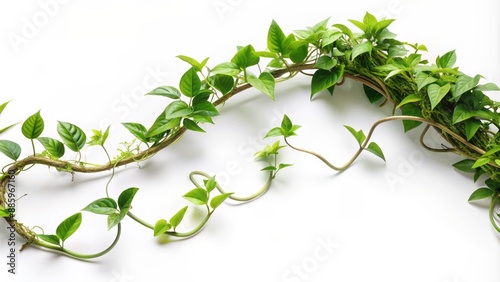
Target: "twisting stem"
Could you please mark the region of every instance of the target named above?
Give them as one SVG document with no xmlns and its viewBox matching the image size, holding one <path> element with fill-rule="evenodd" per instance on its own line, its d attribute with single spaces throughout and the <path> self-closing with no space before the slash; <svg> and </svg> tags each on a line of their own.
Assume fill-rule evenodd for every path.
<svg viewBox="0 0 500 282">
<path fill-rule="evenodd" d="M 186 238 L 191 237 L 199 233 L 206 224 L 213 213 L 214 210 L 208 212 L 204 219 L 199 223 L 197 227 L 196 227 L 192 230 L 188 232 L 184 232 L 170 231 L 165 232 L 164 234 L 175 237 L 184 238 Z"/>
<path fill-rule="evenodd" d="M 115 246 L 120 239 L 121 231 L 121 225 L 122 224 L 118 223 L 116 236 L 111 245 L 104 250 L 100 252 L 92 254 L 81 254 L 67 249 L 63 247 L 50 244 L 36 238 L 32 243 L 32 245 L 41 247 L 55 251 L 66 255 L 73 258 L 83 260 L 96 258 L 104 255 L 111 251 Z"/>
<path fill-rule="evenodd" d="M 490 221 L 494 228 L 499 232 L 500 232 L 500 228 L 497 223 L 495 217 L 495 210 L 494 210 L 499 200 L 499 196 L 496 194 L 494 194 L 490 203 L 489 210 L 489 215 Z"/>
<path fill-rule="evenodd" d="M 197 226 L 190 231 L 186 232 L 167 231 L 163 234 L 175 237 L 184 238 L 191 237 L 199 233 L 206 224 L 211 216 L 213 212 L 213 209 L 212 211 L 208 211 L 207 215 L 204 218 Z M 135 221 L 149 229 L 154 230 L 154 226 L 141 219 L 132 213 L 128 211 L 127 216 L 128 216 Z"/>
<path fill-rule="evenodd" d="M 264 194 L 269 190 L 271 183 L 273 179 L 273 174 L 271 171 L 268 178 L 266 182 L 260 190 L 250 196 L 242 197 L 231 195 L 228 198 L 235 201 L 244 202 L 248 202 L 254 200 L 258 198 Z M 191 181 L 196 187 L 201 188 L 202 186 L 198 183 L 194 177 L 195 175 L 199 175 L 208 178 L 212 177 L 210 175 L 204 172 L 200 171 L 194 171 L 190 173 L 189 177 Z M 216 186 L 217 190 L 222 194 L 226 194 L 227 193 L 217 182 Z"/>
<path fill-rule="evenodd" d="M 284 139 L 285 143 L 293 149 L 302 152 L 315 156 L 332 169 L 336 171 L 342 171 L 346 169 L 358 158 L 361 153 L 368 145 L 371 138 L 376 128 L 380 125 L 386 122 L 397 120 L 406 120 L 422 122 L 427 124 L 432 127 L 437 128 L 448 134 L 457 140 L 470 148 L 480 155 L 484 155 L 485 151 L 468 142 L 462 137 L 457 134 L 446 127 L 440 124 L 420 117 L 410 116 L 391 116 L 380 119 L 373 124 L 363 143 L 360 146 L 351 159 L 342 166 L 336 166 L 332 164 L 325 158 L 321 155 L 317 153 L 304 149 L 293 146 L 290 144 L 286 137 Z M 475 159 L 475 157 L 466 154 L 457 150 L 453 149 L 454 150 L 448 150 L 456 153 L 460 153 L 465 156 L 469 158 Z M 491 165 L 496 166 L 498 165 L 492 163 Z M 426 127 L 425 131 L 428 129 Z"/>
<path fill-rule="evenodd" d="M 290 144 L 287 138 L 285 136 L 284 138 L 284 142 L 291 148 L 297 151 L 303 152 L 314 156 L 321 160 L 324 163 L 329 167 L 334 170 L 339 171 L 341 171 L 345 168 L 339 167 L 338 167 L 332 164 L 325 158 L 321 155 L 312 151 L 296 147 Z"/>
<path fill-rule="evenodd" d="M 425 143 L 424 138 L 428 131 L 431 126 L 428 124 L 427 124 L 422 132 L 420 136 L 420 142 L 423 147 L 428 150 L 434 152 L 456 152 L 456 149 L 454 148 L 447 148 L 443 149 L 433 148 L 429 146 Z"/>
</svg>

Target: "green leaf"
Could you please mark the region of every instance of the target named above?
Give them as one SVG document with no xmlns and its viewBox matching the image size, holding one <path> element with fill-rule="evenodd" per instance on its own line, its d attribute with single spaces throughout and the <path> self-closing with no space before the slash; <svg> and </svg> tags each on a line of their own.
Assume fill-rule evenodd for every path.
<svg viewBox="0 0 500 282">
<path fill-rule="evenodd" d="M 283 168 L 289 167 L 294 165 L 292 164 L 290 164 L 280 163 L 278 167 L 278 170 L 285 169 Z"/>
<path fill-rule="evenodd" d="M 484 199 L 493 196 L 494 192 L 491 189 L 487 188 L 479 188 L 472 193 L 468 200 L 469 202 Z"/>
<path fill-rule="evenodd" d="M 364 18 L 363 17 L 363 22 L 367 28 L 371 28 L 370 29 L 378 22 L 375 16 L 367 12 L 366 11 Z M 371 30 L 367 30 L 367 32 L 371 32 Z"/>
<path fill-rule="evenodd" d="M 160 219 L 155 223 L 154 230 L 154 236 L 156 237 L 164 233 L 172 228 L 172 225 L 168 223 L 165 219 Z"/>
<path fill-rule="evenodd" d="M 203 101 L 193 105 L 193 115 L 207 116 L 211 116 L 211 117 L 219 115 L 219 113 L 218 111 L 212 103 L 207 101 Z"/>
<path fill-rule="evenodd" d="M 118 206 L 120 210 L 120 213 L 127 213 L 131 206 L 131 204 L 139 188 L 135 187 L 130 187 L 125 190 L 119 195 L 118 202 Z"/>
<path fill-rule="evenodd" d="M 330 18 L 326 18 L 326 19 L 319 22 L 312 27 L 308 27 L 308 29 L 314 32 L 322 31 L 327 29 L 328 20 L 329 22 Z"/>
<path fill-rule="evenodd" d="M 56 232 L 57 237 L 63 242 L 76 232 L 78 228 L 79 228 L 82 221 L 82 214 L 79 212 L 71 216 L 66 219 L 57 227 Z"/>
<path fill-rule="evenodd" d="M 260 57 L 254 53 L 255 51 L 252 45 L 247 45 L 238 51 L 232 59 L 231 62 L 232 62 L 242 69 L 245 69 L 251 66 L 258 64 L 260 60 Z"/>
<path fill-rule="evenodd" d="M 4 208 L 0 206 L 0 218 L 6 217 L 10 217 L 11 216 L 11 212 L 10 214 L 9 210 L 5 209 Z"/>
<path fill-rule="evenodd" d="M 194 59 L 190 57 L 182 55 L 179 55 L 176 57 L 186 62 L 192 66 L 196 71 L 201 72 L 203 68 L 206 64 L 207 63 L 209 58 L 205 58 L 201 63 Z"/>
<path fill-rule="evenodd" d="M 58 246 L 61 246 L 61 241 L 59 237 L 55 235 L 49 235 L 41 234 L 37 234 L 37 237 L 45 242 Z"/>
<path fill-rule="evenodd" d="M 364 92 L 368 99 L 371 104 L 372 102 L 372 104 L 376 102 L 383 97 L 383 95 L 370 87 L 363 84 L 363 88 Z"/>
<path fill-rule="evenodd" d="M 469 119 L 465 121 L 465 124 L 466 136 L 468 142 L 475 134 L 482 124 L 480 120 L 474 119 Z"/>
<path fill-rule="evenodd" d="M 96 200 L 91 203 L 81 210 L 91 212 L 97 214 L 105 215 L 109 215 L 117 212 L 117 208 L 118 208 L 117 204 L 114 199 L 108 198 L 103 198 Z"/>
<path fill-rule="evenodd" d="M 171 129 L 175 128 L 179 126 L 181 121 L 181 118 L 168 119 L 164 118 L 162 119 L 158 119 L 155 122 L 147 132 L 146 135 L 147 139 L 164 133 Z"/>
<path fill-rule="evenodd" d="M 65 151 L 65 148 L 63 143 L 55 139 L 47 137 L 40 137 L 36 139 L 42 144 L 42 145 L 49 154 L 56 158 L 60 158 L 64 155 Z"/>
<path fill-rule="evenodd" d="M 471 110 L 466 108 L 466 106 L 461 103 L 460 103 L 456 105 L 456 106 L 453 113 L 452 120 L 453 124 L 475 117 L 481 118 L 488 119 L 494 118 L 493 113 L 485 109 L 486 110 Z"/>
<path fill-rule="evenodd" d="M 353 128 L 349 126 L 345 125 L 344 126 L 355 138 L 360 146 L 361 146 L 364 141 L 365 141 L 366 137 L 362 130 L 357 131 Z"/>
<path fill-rule="evenodd" d="M 338 40 L 343 35 L 341 32 L 334 30 L 329 30 L 325 32 L 324 32 L 322 36 L 321 48 L 322 47 L 324 47 Z"/>
<path fill-rule="evenodd" d="M 188 97 L 193 97 L 197 95 L 200 91 L 201 89 L 201 81 L 195 68 L 191 67 L 186 73 L 185 72 L 181 78 L 179 87 L 182 94 L 183 94 Z"/>
<path fill-rule="evenodd" d="M 58 121 L 57 130 L 58 133 L 62 139 L 64 144 L 74 152 L 78 152 L 85 146 L 86 140 L 86 136 L 84 132 L 77 126 L 73 124 L 66 122 Z"/>
<path fill-rule="evenodd" d="M 112 228 L 116 225 L 121 222 L 122 219 L 126 216 L 128 212 L 131 207 L 131 204 L 139 188 L 133 187 L 131 187 L 121 192 L 118 198 L 118 207 L 120 212 L 118 213 L 110 213 L 108 216 L 108 230 Z"/>
<path fill-rule="evenodd" d="M 241 71 L 241 70 L 238 65 L 232 62 L 224 62 L 226 63 L 222 63 L 216 66 L 211 70 L 211 74 L 218 74 L 232 76 L 237 76 Z"/>
<path fill-rule="evenodd" d="M 275 80 L 271 73 L 267 72 L 262 72 L 259 76 L 258 78 L 252 74 L 247 74 L 247 79 L 248 83 L 258 90 L 262 92 L 270 97 L 274 100 L 275 99 L 274 95 L 275 87 Z"/>
<path fill-rule="evenodd" d="M 108 230 L 109 230 L 121 222 L 122 219 L 126 216 L 128 212 L 131 207 L 131 204 L 135 195 L 139 189 L 140 188 L 132 187 L 125 190 L 119 195 L 118 200 L 118 207 L 120 211 L 119 213 L 110 213 L 108 216 L 108 221 L 107 219 L 108 226 Z"/>
<path fill-rule="evenodd" d="M 261 169 L 261 171 L 276 171 L 277 169 L 276 167 L 271 165 L 272 166 L 267 166 Z"/>
<path fill-rule="evenodd" d="M 431 109 L 434 109 L 450 90 L 452 85 L 448 84 L 443 85 L 445 86 L 440 86 L 437 84 L 430 84 L 427 89 L 427 91 L 431 104 Z"/>
<path fill-rule="evenodd" d="M 272 137 L 283 136 L 284 136 L 284 135 L 283 131 L 281 127 L 277 127 L 273 128 L 266 134 L 264 138 Z"/>
<path fill-rule="evenodd" d="M 409 68 L 413 68 L 418 65 L 421 61 L 422 54 L 410 54 L 405 60 Z"/>
<path fill-rule="evenodd" d="M 10 125 L 1 129 L 0 130 L 0 134 L 8 130 L 18 124 L 19 123 L 15 123 L 15 124 Z"/>
<path fill-rule="evenodd" d="M 11 101 L 8 101 L 0 105 L 0 114 L 3 112 L 6 107 Z"/>
<path fill-rule="evenodd" d="M 420 72 L 416 74 L 417 90 L 419 91 L 424 87 L 428 85 L 437 81 L 437 78 L 434 77 L 427 73 L 423 72 Z"/>
<path fill-rule="evenodd" d="M 268 49 L 272 52 L 279 53 L 283 53 L 284 50 L 282 45 L 286 38 L 286 37 L 282 30 L 277 23 L 273 20 L 270 27 L 269 26 L 267 41 L 267 45 Z"/>
<path fill-rule="evenodd" d="M 474 90 L 479 91 L 499 91 L 500 89 L 496 84 L 492 83 L 487 83 L 483 85 L 477 85 L 474 89 Z"/>
<path fill-rule="evenodd" d="M 485 180 L 485 183 L 489 189 L 490 188 L 493 191 L 498 191 L 500 188 L 500 182 L 493 180 L 490 178 L 489 178 Z"/>
<path fill-rule="evenodd" d="M 210 203 L 210 207 L 213 209 L 215 209 L 221 205 L 224 201 L 230 197 L 233 193 L 223 193 L 225 194 L 218 195 L 211 199 Z"/>
<path fill-rule="evenodd" d="M 209 178 L 205 180 L 204 179 L 204 184 L 207 191 L 209 193 L 214 190 L 217 184 L 216 179 L 215 181 L 215 176 L 213 176 Z"/>
<path fill-rule="evenodd" d="M 461 95 L 477 86 L 482 76 L 478 75 L 477 75 L 473 78 L 466 75 L 462 75 L 457 78 L 457 80 L 455 84 L 455 91 L 453 92 L 453 96 L 457 102 Z"/>
<path fill-rule="evenodd" d="M 39 137 L 43 131 L 44 129 L 44 121 L 40 114 L 40 111 L 39 111 L 29 117 L 22 125 L 22 132 L 25 137 L 29 139 L 34 139 Z"/>
<path fill-rule="evenodd" d="M 21 153 L 21 148 L 17 143 L 7 140 L 0 140 L 0 152 L 1 152 L 11 159 L 15 161 L 18 159 Z"/>
<path fill-rule="evenodd" d="M 385 157 L 380 147 L 375 142 L 371 142 L 366 149 L 368 151 L 374 154 L 379 157 L 386 162 Z"/>
<path fill-rule="evenodd" d="M 293 46 L 292 50 L 289 55 L 290 59 L 296 64 L 302 63 L 307 58 L 308 52 L 308 46 L 305 42 L 293 41 L 288 47 Z M 293 44 L 296 43 L 298 44 Z"/>
<path fill-rule="evenodd" d="M 337 65 L 337 61 L 336 59 L 329 56 L 324 55 L 324 56 L 319 57 L 314 67 L 320 69 L 326 70 L 330 70 L 331 69 Z"/>
<path fill-rule="evenodd" d="M 208 102 L 208 100 L 212 97 L 213 93 L 213 91 L 208 89 L 202 89 L 197 96 L 192 99 L 191 100 L 191 105 L 193 106 L 203 102 Z M 208 85 L 207 84 L 203 85 L 208 87 Z"/>
<path fill-rule="evenodd" d="M 480 176 L 486 173 L 483 169 L 477 169 L 476 172 L 475 172 L 473 177 L 474 183 L 478 181 L 477 180 L 481 177 Z"/>
<path fill-rule="evenodd" d="M 205 132 L 197 123 L 192 120 L 188 119 L 183 119 L 183 124 L 186 129 L 198 132 L 206 133 Z"/>
<path fill-rule="evenodd" d="M 257 159 L 263 158 L 265 159 L 269 157 L 271 155 L 277 155 L 279 150 L 286 147 L 280 145 L 280 141 L 279 140 L 270 145 L 266 145 L 263 150 L 259 151 L 254 154 L 256 160 Z"/>
<path fill-rule="evenodd" d="M 197 115 L 193 115 L 192 117 L 193 121 L 201 123 L 209 123 L 214 124 L 213 119 L 209 116 Z"/>
<path fill-rule="evenodd" d="M 253 53 L 259 56 L 259 57 L 264 58 L 278 59 L 279 57 L 276 53 L 268 51 L 256 51 Z"/>
<path fill-rule="evenodd" d="M 497 145 L 495 146 L 484 153 L 482 157 L 485 157 L 490 156 L 500 151 L 500 145 Z"/>
<path fill-rule="evenodd" d="M 292 128 L 293 124 L 288 116 L 285 114 L 282 120 L 281 124 L 281 128 L 286 132 L 290 131 Z"/>
<path fill-rule="evenodd" d="M 487 164 L 491 161 L 491 159 L 486 157 L 482 157 L 478 159 L 477 159 L 473 165 L 472 168 L 477 168 Z"/>
<path fill-rule="evenodd" d="M 404 105 L 402 108 L 402 115 L 411 116 L 422 117 L 421 111 L 419 107 L 412 103 L 411 103 Z M 407 132 L 417 127 L 422 123 L 418 121 L 403 120 L 404 133 L 405 132 Z"/>
<path fill-rule="evenodd" d="M 281 123 L 281 131 L 284 137 L 296 136 L 295 130 L 299 129 L 301 127 L 298 125 L 293 125 L 293 124 L 287 115 L 284 115 L 284 116 Z"/>
<path fill-rule="evenodd" d="M 406 104 L 421 101 L 421 98 L 415 94 L 411 94 L 407 96 L 397 105 L 398 106 L 395 108 L 399 108 Z"/>
<path fill-rule="evenodd" d="M 195 188 L 184 195 L 183 198 L 184 198 L 192 203 L 196 205 L 202 205 L 207 204 L 208 200 L 208 196 L 207 191 L 201 188 Z"/>
<path fill-rule="evenodd" d="M 120 223 L 120 221 L 124 218 L 125 214 L 120 213 L 115 213 L 108 215 L 107 221 L 108 229 L 109 230 L 113 228 L 115 226 Z"/>
<path fill-rule="evenodd" d="M 255 153 L 254 155 L 256 156 L 255 159 L 264 158 L 266 158 L 270 156 L 270 155 L 274 155 L 278 154 L 278 151 L 286 146 L 280 146 L 280 142 L 279 140 L 270 145 L 266 145 L 264 149 Z"/>
<path fill-rule="evenodd" d="M 366 41 L 366 42 L 354 46 L 352 50 L 351 60 L 354 61 L 358 56 L 363 54 L 366 53 L 371 53 L 373 46 L 371 42 L 370 41 Z"/>
<path fill-rule="evenodd" d="M 146 94 L 144 95 L 152 95 L 161 96 L 173 99 L 179 99 L 181 95 L 181 92 L 176 88 L 172 86 L 162 86 L 158 87 Z"/>
<path fill-rule="evenodd" d="M 232 76 L 220 74 L 216 74 L 213 78 L 213 86 L 224 95 L 228 94 L 229 92 L 233 90 L 235 82 Z"/>
<path fill-rule="evenodd" d="M 282 43 L 283 55 L 283 56 L 288 57 L 291 52 L 296 49 L 300 46 L 304 44 L 306 44 L 306 42 L 301 40 L 302 41 L 297 41 L 294 35 L 293 34 L 289 34 Z"/>
<path fill-rule="evenodd" d="M 476 170 L 473 166 L 475 162 L 474 160 L 469 159 L 465 159 L 453 164 L 454 165 L 452 166 L 461 171 L 471 173 L 476 172 Z"/>
<path fill-rule="evenodd" d="M 352 31 L 346 26 L 342 24 L 334 24 L 333 26 L 338 29 L 343 33 L 349 37 L 350 38 L 354 37 L 354 35 Z"/>
<path fill-rule="evenodd" d="M 172 216 L 170 220 L 170 224 L 171 224 L 174 230 L 174 232 L 177 227 L 182 221 L 188 208 L 188 206 L 184 206 L 186 207 L 181 208 L 176 214 Z"/>
<path fill-rule="evenodd" d="M 147 131 L 147 130 L 142 124 L 136 123 L 122 123 L 123 126 L 139 140 L 144 143 L 148 143 L 148 141 L 146 137 Z"/>
<path fill-rule="evenodd" d="M 328 88 L 336 84 L 340 78 L 337 72 L 335 71 L 331 71 L 320 69 L 318 69 L 313 75 L 311 83 L 311 98 L 310 96 L 311 100 L 315 94 Z"/>
<path fill-rule="evenodd" d="M 165 118 L 170 120 L 176 118 L 181 117 L 185 117 L 193 113 L 194 109 L 187 104 L 186 102 L 182 101 L 174 101 L 168 105 L 165 110 Z"/>
<path fill-rule="evenodd" d="M 97 130 L 93 129 L 93 134 L 90 138 L 90 140 L 87 144 L 90 146 L 103 146 L 109 135 L 110 124 L 108 126 L 104 132 L 101 131 L 103 130 Z"/>
<path fill-rule="evenodd" d="M 452 68 L 454 64 L 455 64 L 457 59 L 455 50 L 448 52 L 442 56 L 437 58 L 436 60 L 436 64 L 441 68 Z"/>
<path fill-rule="evenodd" d="M 387 80 L 392 77 L 406 70 L 404 69 L 396 69 L 392 71 L 385 77 L 386 78 L 383 80 Z"/>
<path fill-rule="evenodd" d="M 372 30 L 373 33 L 377 34 L 379 33 L 390 25 L 394 20 L 395 19 L 382 19 L 374 24 Z"/>
<path fill-rule="evenodd" d="M 298 38 L 306 40 L 310 43 L 316 43 L 318 38 L 319 38 L 318 33 L 315 33 L 309 29 L 307 30 L 294 30 L 294 32 L 297 36 Z"/>
</svg>

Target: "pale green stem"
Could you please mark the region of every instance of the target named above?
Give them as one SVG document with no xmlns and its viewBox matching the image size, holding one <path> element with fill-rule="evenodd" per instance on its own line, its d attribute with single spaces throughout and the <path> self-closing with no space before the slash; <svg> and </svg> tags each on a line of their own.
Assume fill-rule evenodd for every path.
<svg viewBox="0 0 500 282">
<path fill-rule="evenodd" d="M 92 259 L 103 256 L 104 255 L 111 251 L 115 246 L 119 240 L 121 233 L 121 225 L 122 224 L 118 223 L 117 228 L 117 233 L 115 238 L 111 245 L 104 250 L 100 252 L 92 254 L 82 254 L 75 252 L 74 252 L 63 247 L 54 245 L 47 243 L 42 240 L 38 239 L 36 239 L 31 243 L 34 245 L 39 246 L 55 251 L 65 254 L 76 259 L 86 260 L 87 259 Z"/>
</svg>

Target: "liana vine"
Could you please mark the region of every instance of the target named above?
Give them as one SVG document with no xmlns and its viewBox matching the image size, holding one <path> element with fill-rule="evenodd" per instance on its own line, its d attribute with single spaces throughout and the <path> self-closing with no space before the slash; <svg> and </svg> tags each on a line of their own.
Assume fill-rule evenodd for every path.
<svg viewBox="0 0 500 282">
<path fill-rule="evenodd" d="M 468 201 L 490 199 L 489 216 L 493 227 L 499 232 L 497 206 L 500 200 L 500 124 L 499 103 L 489 98 L 484 92 L 500 90 L 497 85 L 490 83 L 481 84 L 481 75 L 469 76 L 461 72 L 455 65 L 457 58 L 456 51 L 451 51 L 437 57 L 432 63 L 421 56 L 428 49 L 423 45 L 400 41 L 388 28 L 394 19 L 377 19 L 368 12 L 361 21 L 349 20 L 358 32 L 343 24 L 328 24 L 329 20 L 325 20 L 305 29 L 286 35 L 276 21 L 272 21 L 267 34 L 267 49 L 258 51 L 251 44 L 239 47 L 230 61 L 208 66 L 209 57 L 201 61 L 182 55 L 177 57 L 190 66 L 181 77 L 178 86 L 160 86 L 145 95 L 165 97 L 168 103 L 150 127 L 134 122 L 122 122 L 134 139 L 122 143 L 123 147 L 113 156 L 105 146 L 109 133 L 109 127 L 104 130 L 94 130 L 88 139 L 85 130 L 68 121 L 58 121 L 56 125 L 58 138 L 43 136 L 45 125 L 41 109 L 21 123 L 21 132 L 30 142 L 31 152 L 21 159 L 22 148 L 16 141 L 0 139 L 0 151 L 12 161 L 2 166 L 0 193 L 0 214 L 14 231 L 26 240 L 25 246 L 35 246 L 79 259 L 92 259 L 106 254 L 117 245 L 122 231 L 121 221 L 126 217 L 151 230 L 153 236 L 166 235 L 183 238 L 194 236 L 205 226 L 218 207 L 226 201 L 249 202 L 263 195 L 271 186 L 279 171 L 291 165 L 279 162 L 279 151 L 285 147 L 314 156 L 335 171 L 345 170 L 365 151 L 372 153 L 385 161 L 384 153 L 378 144 L 372 140 L 373 133 L 380 124 L 393 121 L 402 121 L 405 133 L 423 124 L 420 140 L 423 147 L 434 152 L 450 152 L 463 156 L 463 160 L 452 165 L 457 169 L 472 174 L 474 183 L 483 175 L 485 186 L 474 191 Z M 226 190 L 217 183 L 215 176 L 199 171 L 193 172 L 188 176 L 195 187 L 182 195 L 190 204 L 206 208 L 205 217 L 191 230 L 183 230 L 181 225 L 189 205 L 183 207 L 172 215 L 149 223 L 130 211 L 133 200 L 140 188 L 133 187 L 125 188 L 115 200 L 109 196 L 108 187 L 117 168 L 130 164 L 144 161 L 178 141 L 186 131 L 204 132 L 203 124 L 214 123 L 213 118 L 219 115 L 219 108 L 232 97 L 254 87 L 274 101 L 276 84 L 299 75 L 311 75 L 310 100 L 320 93 L 328 92 L 333 95 L 336 86 L 349 79 L 363 84 L 365 94 L 371 103 L 393 104 L 393 115 L 375 121 L 367 134 L 350 126 L 344 126 L 352 134 L 359 146 L 354 155 L 343 164 L 333 164 L 320 154 L 294 145 L 292 139 L 300 128 L 285 115 L 280 125 L 270 130 L 265 137 L 278 137 L 283 138 L 255 153 L 255 158 L 268 162 L 262 170 L 269 175 L 266 181 L 253 195 L 239 195 Z M 61 222 L 54 232 L 23 225 L 16 216 L 12 180 L 21 177 L 34 166 L 47 166 L 72 175 L 111 171 L 102 198 L 95 200 Z M 83 220 L 83 211 L 106 216 L 108 230 L 117 229 L 115 238 L 104 251 L 93 254 L 80 254 L 66 248 L 65 243 L 79 228 Z M 82 149 L 88 146 L 99 146 L 107 158 L 107 163 L 95 164 L 82 161 Z M 424 137 L 432 127 L 448 143 L 441 148 L 433 148 L 424 143 Z M 77 159 L 63 159 L 68 149 L 77 154 Z M 0 135 L 13 128 L 18 124 L 11 124 L 0 129 Z M 11 101 L 0 104 L 1 114 Z"/>
</svg>

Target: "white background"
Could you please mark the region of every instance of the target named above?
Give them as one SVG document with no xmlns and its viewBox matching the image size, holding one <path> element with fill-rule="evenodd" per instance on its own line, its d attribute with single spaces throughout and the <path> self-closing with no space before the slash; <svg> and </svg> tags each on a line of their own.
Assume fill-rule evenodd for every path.
<svg viewBox="0 0 500 282">
<path fill-rule="evenodd" d="M 29 281 L 33 279 L 57 281 L 150 281 L 155 278 L 168 281 L 354 281 L 498 282 L 500 278 L 500 239 L 490 225 L 485 207 L 467 203 L 467 197 L 483 183 L 473 183 L 469 176 L 456 171 L 449 165 L 461 159 L 457 155 L 428 153 L 418 145 L 419 129 L 404 135 L 400 122 L 381 126 L 374 137 L 385 152 L 387 164 L 370 154 L 364 154 L 347 172 L 335 173 L 314 158 L 285 148 L 280 155 L 283 161 L 296 164 L 279 174 L 270 191 L 258 200 L 245 205 L 222 205 L 200 234 L 188 240 L 173 242 L 153 237 L 153 233 L 127 218 L 123 222 L 122 238 L 114 250 L 103 257 L 87 263 L 33 248 L 18 254 L 16 275 L 7 274 L 7 265 L 0 266 L 1 281 Z M 380 17 L 397 18 L 390 29 L 403 41 L 426 44 L 429 49 L 428 59 L 456 48 L 460 69 L 469 75 L 483 74 L 485 81 L 500 82 L 499 2 L 491 0 L 463 1 L 358 0 L 346 1 L 207 0 L 203 1 L 18 1 L 0 4 L 0 102 L 13 100 L 0 117 L 0 127 L 23 120 L 40 109 L 46 124 L 44 136 L 56 137 L 56 120 L 76 123 L 88 133 L 111 122 L 113 130 L 107 147 L 114 155 L 119 142 L 133 139 L 119 123 L 130 121 L 150 124 L 168 102 L 160 97 L 143 97 L 144 93 L 159 85 L 178 85 L 178 79 L 189 66 L 174 57 L 181 54 L 200 59 L 210 56 L 209 67 L 231 59 L 237 45 L 253 44 L 256 49 L 265 49 L 268 25 L 275 19 L 287 34 L 330 17 L 332 23 L 347 23 L 347 19 L 362 19 L 366 10 Z M 217 174 L 226 189 L 244 195 L 260 188 L 266 177 L 259 169 L 265 164 L 252 161 L 252 153 L 274 140 L 261 140 L 262 133 L 279 124 L 284 113 L 302 127 L 291 141 L 297 145 L 322 153 L 336 164 L 344 163 L 356 149 L 355 141 L 344 128 L 345 124 L 367 131 L 374 121 L 389 114 L 390 107 L 380 108 L 367 102 L 358 83 L 347 83 L 337 89 L 333 98 L 323 92 L 309 103 L 309 77 L 299 77 L 276 87 L 276 103 L 252 89 L 230 100 L 212 125 L 205 126 L 206 134 L 188 132 L 181 141 L 138 167 L 131 164 L 117 174 L 109 189 L 114 197 L 130 186 L 140 187 L 132 207 L 136 214 L 152 223 L 161 218 L 167 218 L 187 203 L 181 196 L 193 187 L 187 177 L 191 170 L 202 170 Z M 42 226 L 47 234 L 54 233 L 59 222 L 103 195 L 108 174 L 72 176 L 37 166 L 16 179 L 17 195 L 29 194 L 18 202 L 18 219 L 29 226 Z M 105 217 L 84 213 L 81 229 L 65 243 L 67 247 L 86 254 L 99 251 L 112 241 L 114 231 L 106 231 Z M 16 140 L 24 147 L 23 156 L 30 154 L 29 142 L 23 139 L 18 125 L 0 138 Z M 204 211 L 190 206 L 184 231 L 195 224 Z M 0 222 L 0 255 L 7 256 L 7 225 Z M 87 162 L 105 162 L 100 149 L 85 150 Z M 431 135 L 428 142 L 439 147 L 441 140 Z M 490 94 L 498 101 L 498 93 Z M 9 161 L 2 156 L 1 164 Z"/>
</svg>

